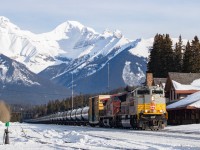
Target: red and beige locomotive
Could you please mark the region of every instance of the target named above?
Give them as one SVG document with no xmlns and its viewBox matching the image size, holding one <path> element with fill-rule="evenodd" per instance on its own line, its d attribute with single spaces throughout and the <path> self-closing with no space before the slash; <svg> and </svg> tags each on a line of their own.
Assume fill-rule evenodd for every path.
<svg viewBox="0 0 200 150">
<path fill-rule="evenodd" d="M 49 123 L 71 125 L 85 125 L 105 127 L 127 128 L 142 129 L 152 129 L 150 130 L 160 129 L 164 128 L 167 124 L 166 100 L 164 96 L 164 90 L 160 87 L 154 86 L 149 87 L 140 87 L 130 92 L 126 92 L 112 95 L 100 95 L 93 97 L 89 98 L 89 106 L 77 109 L 69 110 L 64 112 L 60 112 L 46 116 L 34 119 L 27 120 L 27 122 L 34 123 Z"/>
</svg>

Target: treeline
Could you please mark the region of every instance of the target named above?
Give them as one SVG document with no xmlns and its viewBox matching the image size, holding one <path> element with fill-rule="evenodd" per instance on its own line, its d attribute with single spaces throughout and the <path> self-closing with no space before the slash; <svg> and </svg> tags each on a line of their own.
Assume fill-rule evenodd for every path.
<svg viewBox="0 0 200 150">
<path fill-rule="evenodd" d="M 41 105 L 37 106 L 34 106 L 30 109 L 24 109 L 23 115 L 24 114 L 24 118 L 22 119 L 34 118 L 46 115 L 51 114 L 58 112 L 62 112 L 67 110 L 71 110 L 72 108 L 72 97 L 67 98 L 62 100 L 56 100 L 50 101 L 46 104 Z M 110 91 L 107 93 L 89 94 L 82 95 L 82 94 L 74 96 L 73 99 L 73 108 L 75 109 L 90 105 L 89 104 L 89 98 L 98 95 L 111 94 L 115 94 L 121 92 L 123 92 L 129 90 L 129 91 L 134 89 L 134 87 L 121 87 Z M 27 116 L 25 114 L 33 114 Z"/>
<path fill-rule="evenodd" d="M 28 114 L 32 114 L 32 115 L 28 117 L 34 118 L 50 114 L 57 112 L 60 112 L 72 109 L 72 97 L 70 97 L 62 100 L 54 100 L 50 101 L 46 104 L 34 106 L 30 109 L 27 110 L 23 113 Z M 76 109 L 80 107 L 87 106 L 88 106 L 88 100 L 91 95 L 78 95 L 73 97 L 73 108 Z M 27 117 L 23 118 L 26 119 L 26 118 Z"/>
<path fill-rule="evenodd" d="M 181 72 L 190 73 L 188 72 L 196 73 L 200 73 L 200 43 L 198 38 L 196 35 L 194 38 L 190 43 L 189 40 L 185 46 L 183 43 L 182 38 L 180 35 L 178 41 L 174 46 L 170 37 L 169 34 L 164 35 L 158 34 L 154 37 L 154 42 L 152 48 L 150 48 L 150 54 L 148 63 L 147 68 L 148 72 L 152 72 L 155 78 L 156 77 L 163 77 L 163 78 L 167 77 L 169 71 L 170 72 Z"/>
</svg>

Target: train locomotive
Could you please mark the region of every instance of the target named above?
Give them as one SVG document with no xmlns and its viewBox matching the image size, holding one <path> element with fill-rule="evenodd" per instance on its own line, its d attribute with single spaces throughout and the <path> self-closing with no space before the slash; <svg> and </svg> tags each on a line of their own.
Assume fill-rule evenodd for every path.
<svg viewBox="0 0 200 150">
<path fill-rule="evenodd" d="M 111 95 L 100 95 L 93 97 L 89 98 L 89 106 L 81 108 L 70 110 L 64 112 L 60 112 L 46 116 L 34 119 L 30 119 L 25 122 L 34 123 L 58 124 L 73 125 L 85 125 L 105 127 L 125 128 L 141 129 L 146 130 L 144 129 L 149 129 L 154 130 L 163 129 L 167 124 L 166 100 L 164 96 L 164 90 L 160 87 L 155 86 L 147 87 L 139 87 L 132 91 Z"/>
</svg>

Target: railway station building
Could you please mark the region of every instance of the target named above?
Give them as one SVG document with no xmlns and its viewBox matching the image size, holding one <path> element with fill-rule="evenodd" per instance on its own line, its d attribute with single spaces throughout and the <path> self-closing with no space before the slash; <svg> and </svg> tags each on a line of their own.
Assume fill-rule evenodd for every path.
<svg viewBox="0 0 200 150">
<path fill-rule="evenodd" d="M 165 89 L 165 96 L 167 99 L 167 103 L 169 104 L 175 102 L 184 98 L 196 92 L 200 91 L 200 73 L 185 73 L 173 72 L 169 72 L 168 75 L 166 82 Z"/>
<path fill-rule="evenodd" d="M 193 94 L 188 96 L 185 98 L 179 101 L 174 103 L 167 106 L 168 118 L 168 124 L 173 125 L 190 124 L 196 123 L 200 123 L 200 92 L 197 92 Z"/>
</svg>

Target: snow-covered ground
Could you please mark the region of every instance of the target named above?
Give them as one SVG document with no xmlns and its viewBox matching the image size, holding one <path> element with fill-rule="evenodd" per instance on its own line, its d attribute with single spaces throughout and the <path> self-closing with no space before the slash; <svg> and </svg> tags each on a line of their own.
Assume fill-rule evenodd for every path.
<svg viewBox="0 0 200 150">
<path fill-rule="evenodd" d="M 182 150 L 200 150 L 200 124 L 187 125 L 177 126 L 167 126 L 164 130 L 160 131 L 144 131 L 125 129 L 119 129 L 97 128 L 78 126 L 51 125 L 17 123 L 11 123 L 9 128 L 10 134 L 10 145 L 3 145 L 3 142 L 0 143 L 0 149 L 17 150 L 27 150 L 32 149 L 36 150 L 40 149 L 44 150 L 48 149 L 54 149 L 58 150 L 67 149 L 91 149 L 98 150 L 121 149 L 145 149 L 152 150 L 156 149 L 160 150 L 164 149 L 171 150 L 177 149 Z M 2 136 L 2 141 L 3 141 L 3 135 L 5 127 L 4 124 L 0 124 L 0 133 Z"/>
</svg>

